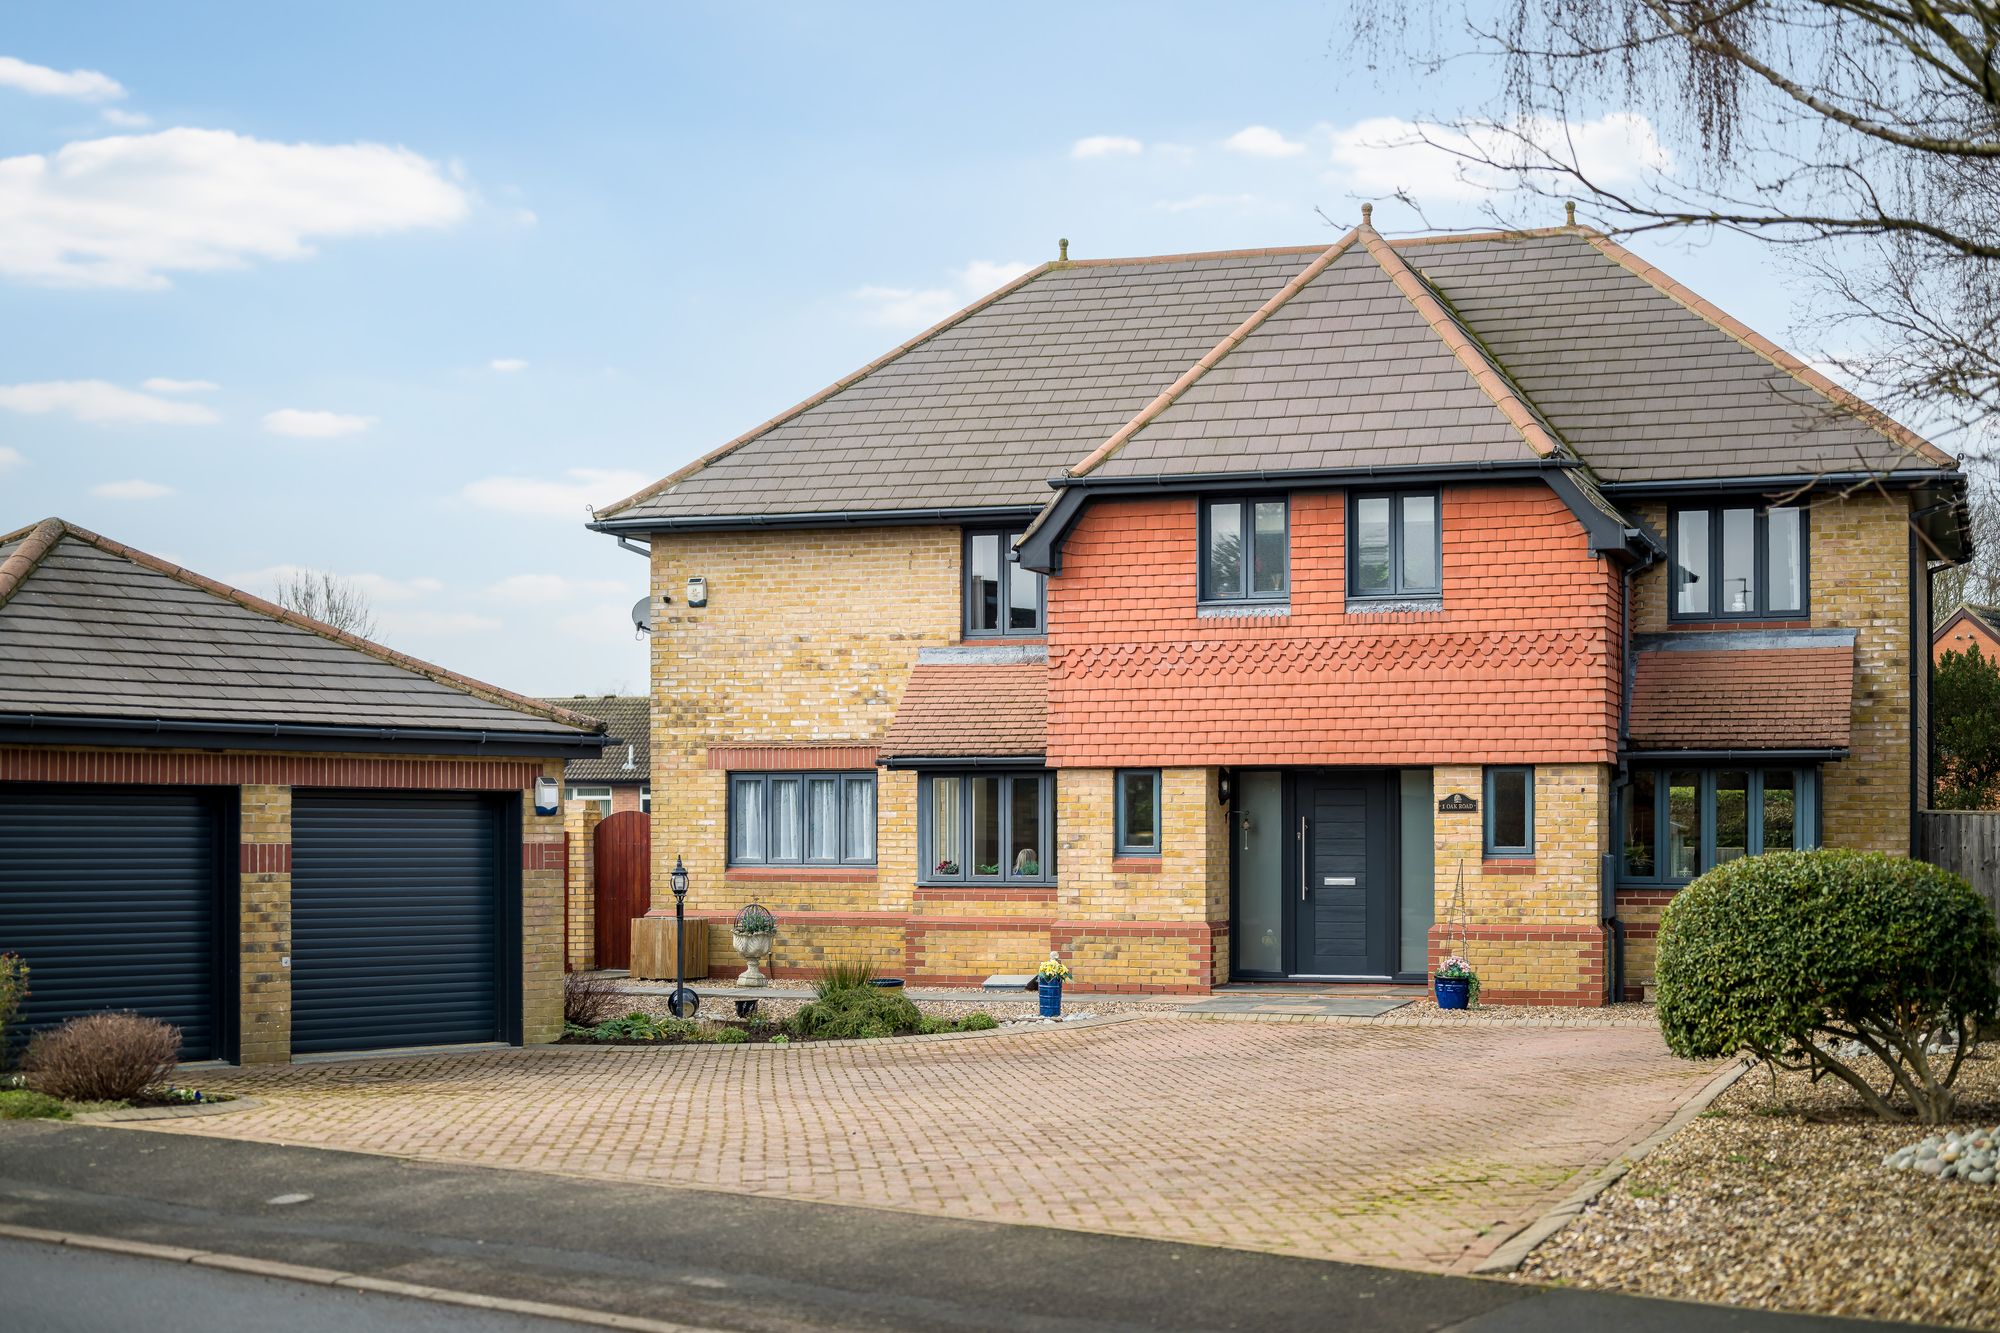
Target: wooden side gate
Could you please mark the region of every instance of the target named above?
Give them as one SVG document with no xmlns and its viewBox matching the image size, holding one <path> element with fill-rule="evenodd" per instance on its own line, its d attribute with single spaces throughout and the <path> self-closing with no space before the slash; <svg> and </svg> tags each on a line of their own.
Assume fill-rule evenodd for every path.
<svg viewBox="0 0 2000 1333">
<path fill-rule="evenodd" d="M 1923 811 L 1920 816 L 1920 845 L 1924 859 L 1965 877 L 2000 914 L 2000 811 Z"/>
<path fill-rule="evenodd" d="M 595 826 L 593 855 L 595 880 L 595 947 L 597 967 L 605 969 L 630 969 L 631 961 L 632 920 L 645 914 L 650 908 L 650 815 L 641 811 L 627 811 L 609 816 Z"/>
</svg>

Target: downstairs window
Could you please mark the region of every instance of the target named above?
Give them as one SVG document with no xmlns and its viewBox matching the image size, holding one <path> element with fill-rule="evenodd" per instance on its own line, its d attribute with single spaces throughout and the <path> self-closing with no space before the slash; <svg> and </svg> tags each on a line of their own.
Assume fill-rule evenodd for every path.
<svg viewBox="0 0 2000 1333">
<path fill-rule="evenodd" d="M 1768 851 L 1811 848 L 1818 845 L 1817 769 L 1787 767 L 1634 768 L 1619 795 L 1619 879 L 1626 883 L 1683 884 L 1719 864 Z"/>
</svg>

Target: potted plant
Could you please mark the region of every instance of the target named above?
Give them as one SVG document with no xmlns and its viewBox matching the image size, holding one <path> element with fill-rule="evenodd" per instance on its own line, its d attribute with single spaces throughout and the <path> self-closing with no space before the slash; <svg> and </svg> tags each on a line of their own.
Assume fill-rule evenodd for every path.
<svg viewBox="0 0 2000 1333">
<path fill-rule="evenodd" d="M 761 969 L 760 962 L 770 955 L 775 940 L 776 920 L 772 913 L 762 905 L 753 903 L 744 907 L 738 914 L 732 926 L 732 945 L 745 962 L 745 967 L 735 983 L 740 987 L 762 987 L 768 985 L 768 978 Z"/>
<path fill-rule="evenodd" d="M 1040 1016 L 1046 1018 L 1060 1017 L 1063 984 L 1074 976 L 1056 951 L 1051 951 L 1048 959 L 1040 964 L 1037 973 L 1037 986 Z"/>
<path fill-rule="evenodd" d="M 1464 1009 L 1477 1001 L 1479 993 L 1479 980 L 1469 961 L 1460 954 L 1452 954 L 1441 963 L 1434 974 L 1434 988 L 1438 1008 L 1447 1010 Z"/>
</svg>

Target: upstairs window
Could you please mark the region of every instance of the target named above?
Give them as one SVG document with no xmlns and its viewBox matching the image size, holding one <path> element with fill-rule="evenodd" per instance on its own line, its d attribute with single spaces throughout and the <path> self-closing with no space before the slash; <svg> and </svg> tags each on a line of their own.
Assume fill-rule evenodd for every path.
<svg viewBox="0 0 2000 1333">
<path fill-rule="evenodd" d="M 1282 498 L 1206 500 L 1201 505 L 1199 596 L 1202 601 L 1284 601 L 1289 595 L 1288 503 Z"/>
<path fill-rule="evenodd" d="M 1044 576 L 1010 559 L 1011 550 L 1023 530 L 967 532 L 965 543 L 965 637 L 1040 637 L 1044 632 Z"/>
<path fill-rule="evenodd" d="M 1807 553 L 1804 509 L 1792 507 L 1720 506 L 1675 508 L 1671 521 L 1670 545 L 1673 552 L 1670 619 L 1684 621 L 1784 619 L 1804 617 L 1807 607 Z"/>
<path fill-rule="evenodd" d="M 1441 542 L 1437 490 L 1350 494 L 1348 506 L 1348 594 L 1356 598 L 1436 598 L 1441 592 Z"/>
</svg>

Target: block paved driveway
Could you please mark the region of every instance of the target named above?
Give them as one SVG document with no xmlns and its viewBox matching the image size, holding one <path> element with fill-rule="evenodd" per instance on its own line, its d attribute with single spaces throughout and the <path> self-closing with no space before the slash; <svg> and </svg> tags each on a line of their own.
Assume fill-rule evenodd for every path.
<svg viewBox="0 0 2000 1333">
<path fill-rule="evenodd" d="M 1444 1029 L 1215 1021 L 1150 1015 L 1079 1028 L 827 1045 L 505 1050 L 221 1072 L 202 1083 L 255 1096 L 262 1105 L 223 1115 L 132 1124 L 132 1129 L 313 1145 L 434 1160 L 1029 1223 L 1433 1270 L 1466 1269 L 1597 1168 L 1654 1131 L 1717 1070 L 1671 1058 L 1652 1028 L 1542 1028 L 1513 1024 Z"/>
</svg>

